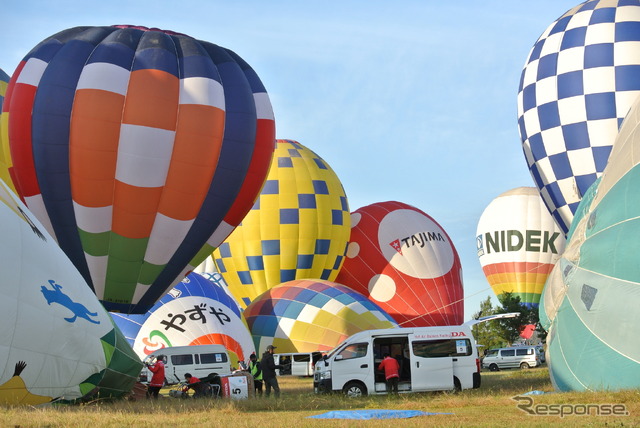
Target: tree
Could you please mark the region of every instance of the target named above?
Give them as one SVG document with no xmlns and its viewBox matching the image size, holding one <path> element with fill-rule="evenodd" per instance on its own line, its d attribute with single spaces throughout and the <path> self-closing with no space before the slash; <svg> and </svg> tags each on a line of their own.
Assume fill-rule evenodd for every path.
<svg viewBox="0 0 640 428">
<path fill-rule="evenodd" d="M 522 327 L 529 324 L 539 325 L 539 317 L 537 308 L 530 308 L 522 304 L 519 296 L 514 295 L 510 292 L 502 293 L 498 298 L 502 306 L 495 313 L 501 313 L 520 312 L 520 317 L 498 320 L 498 329 L 499 335 L 507 341 L 509 346 L 519 339 Z"/>
<path fill-rule="evenodd" d="M 506 341 L 502 338 L 500 334 L 495 328 L 498 326 L 497 321 L 490 321 L 477 324 L 471 328 L 477 343 L 482 346 L 484 351 L 485 350 L 502 347 L 507 345 Z M 494 308 L 491 303 L 491 298 L 489 295 L 486 300 L 482 301 L 480 307 L 480 311 L 476 313 L 471 317 L 474 319 L 478 319 L 482 317 L 492 315 L 501 312 L 496 312 L 498 308 Z"/>
</svg>

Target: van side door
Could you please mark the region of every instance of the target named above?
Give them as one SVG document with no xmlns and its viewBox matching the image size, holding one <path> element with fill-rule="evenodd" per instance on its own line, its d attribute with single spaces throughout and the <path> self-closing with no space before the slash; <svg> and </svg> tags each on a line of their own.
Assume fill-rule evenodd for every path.
<svg viewBox="0 0 640 428">
<path fill-rule="evenodd" d="M 517 367 L 518 365 L 515 354 L 515 349 L 500 349 L 500 357 L 501 361 L 499 364 L 501 368 L 510 368 Z"/>
<path fill-rule="evenodd" d="M 427 339 L 422 338 L 416 339 L 412 333 L 409 337 L 410 341 L 411 385 L 411 391 L 444 390 L 451 390 L 454 388 L 453 372 L 453 359 L 451 356 L 451 339 L 447 338 Z"/>
</svg>

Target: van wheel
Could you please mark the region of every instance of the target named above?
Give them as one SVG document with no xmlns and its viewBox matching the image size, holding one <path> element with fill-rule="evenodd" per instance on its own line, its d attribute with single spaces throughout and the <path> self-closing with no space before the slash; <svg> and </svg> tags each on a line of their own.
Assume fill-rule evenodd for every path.
<svg viewBox="0 0 640 428">
<path fill-rule="evenodd" d="M 351 398 L 356 397 L 367 396 L 367 389 L 363 383 L 356 381 L 351 381 L 346 384 L 343 389 L 343 392 L 346 396 Z"/>
<path fill-rule="evenodd" d="M 461 392 L 462 390 L 461 384 L 458 378 L 454 376 L 454 388 L 453 392 L 456 393 Z"/>
<path fill-rule="evenodd" d="M 529 369 L 530 367 L 528 363 L 524 362 L 523 361 L 520 365 L 520 368 L 523 369 Z"/>
<path fill-rule="evenodd" d="M 489 366 L 489 370 L 495 372 L 495 371 L 499 371 L 499 369 L 497 365 L 498 364 L 493 363 Z"/>
</svg>

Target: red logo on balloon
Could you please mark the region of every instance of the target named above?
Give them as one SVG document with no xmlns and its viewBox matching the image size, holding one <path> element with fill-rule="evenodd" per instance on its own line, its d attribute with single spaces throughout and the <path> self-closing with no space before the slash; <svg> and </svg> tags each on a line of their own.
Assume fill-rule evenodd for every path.
<svg viewBox="0 0 640 428">
<path fill-rule="evenodd" d="M 389 244 L 391 246 L 399 253 L 402 255 L 402 250 L 401 246 L 400 241 L 401 240 L 397 239 L 395 240 Z"/>
</svg>

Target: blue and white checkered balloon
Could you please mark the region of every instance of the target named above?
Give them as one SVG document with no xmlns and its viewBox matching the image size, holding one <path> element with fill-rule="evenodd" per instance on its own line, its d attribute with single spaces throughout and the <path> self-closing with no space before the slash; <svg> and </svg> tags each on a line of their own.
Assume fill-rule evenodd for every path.
<svg viewBox="0 0 640 428">
<path fill-rule="evenodd" d="M 604 169 L 620 125 L 640 91 L 640 3 L 636 0 L 589 0 L 568 11 L 546 29 L 532 48 L 522 73 L 518 96 L 518 123 L 524 151 L 532 176 L 546 204 L 557 223 L 567 232 L 581 198 Z"/>
</svg>

